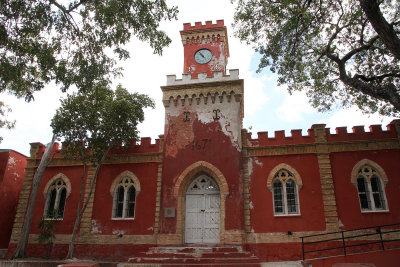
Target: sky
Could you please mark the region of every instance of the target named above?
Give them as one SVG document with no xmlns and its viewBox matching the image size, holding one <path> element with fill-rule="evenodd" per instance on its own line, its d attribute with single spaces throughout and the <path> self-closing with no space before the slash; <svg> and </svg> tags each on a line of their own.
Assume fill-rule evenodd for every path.
<svg viewBox="0 0 400 267">
<path fill-rule="evenodd" d="M 179 9 L 178 21 L 163 22 L 161 27 L 171 38 L 172 42 L 164 51 L 162 56 L 154 55 L 149 45 L 134 39 L 127 46 L 131 54 L 130 59 L 119 63 L 124 69 L 124 76 L 114 80 L 114 85 L 121 84 L 130 91 L 148 94 L 156 103 L 156 109 L 145 109 L 145 121 L 139 125 L 140 136 L 155 139 L 164 131 L 164 110 L 160 86 L 166 85 L 166 75 L 175 74 L 178 78 L 182 78 L 183 66 L 183 48 L 179 31 L 183 29 L 183 23 L 190 23 L 212 21 L 223 19 L 228 32 L 230 55 L 228 62 L 227 69 L 239 69 L 239 77 L 244 80 L 245 87 L 244 104 L 244 116 L 243 127 L 253 133 L 253 138 L 257 138 L 257 132 L 267 132 L 270 137 L 274 137 L 274 131 L 285 130 L 286 136 L 290 136 L 290 129 L 303 129 L 303 135 L 307 135 L 307 130 L 314 124 L 325 123 L 333 133 L 336 126 L 347 126 L 350 133 L 352 126 L 365 125 L 368 132 L 368 125 L 382 124 L 384 130 L 393 118 L 376 115 L 364 115 L 355 108 L 338 110 L 327 113 L 321 113 L 311 107 L 305 94 L 299 92 L 289 95 L 285 86 L 277 86 L 277 76 L 266 70 L 256 74 L 259 57 L 250 46 L 240 42 L 234 35 L 232 24 L 235 7 L 230 0 L 187 0 L 183 1 L 173 0 L 167 0 L 168 5 L 177 5 Z M 7 119 L 16 121 L 16 126 L 13 130 L 0 129 L 0 134 L 3 138 L 0 149 L 12 149 L 25 155 L 29 156 L 30 143 L 39 142 L 46 144 L 51 141 L 52 131 L 49 123 L 60 103 L 59 99 L 66 96 L 55 84 L 49 84 L 45 89 L 34 94 L 35 101 L 27 103 L 8 94 L 0 94 L 0 99 L 6 103 L 12 110 Z"/>
</svg>

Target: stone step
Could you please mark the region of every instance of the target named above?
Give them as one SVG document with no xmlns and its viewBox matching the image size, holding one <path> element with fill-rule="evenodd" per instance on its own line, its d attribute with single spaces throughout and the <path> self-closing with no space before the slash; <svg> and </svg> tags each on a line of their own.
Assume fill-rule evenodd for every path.
<svg viewBox="0 0 400 267">
<path fill-rule="evenodd" d="M 158 264 L 232 264 L 255 263 L 259 263 L 259 259 L 255 257 L 227 258 L 229 257 L 223 258 L 206 258 L 202 257 L 192 258 L 173 258 L 167 257 L 163 258 L 159 257 L 157 258 L 153 258 L 147 257 L 149 258 L 131 258 L 127 261 L 130 263 L 145 264 L 153 263 Z"/>
<path fill-rule="evenodd" d="M 220 258 L 224 258 L 228 257 L 233 258 L 242 257 L 242 258 L 246 257 L 250 257 L 252 254 L 249 252 L 207 252 L 199 254 L 195 252 L 190 252 L 168 253 L 163 253 L 157 252 L 159 253 L 151 252 L 142 252 L 138 254 L 137 255 L 138 258 L 143 257 L 143 258 L 147 257 L 156 258 L 192 258 L 200 257 L 209 258 Z"/>
<path fill-rule="evenodd" d="M 177 253 L 181 252 L 185 253 L 198 252 L 241 252 L 242 248 L 239 246 L 226 246 L 222 247 L 204 246 L 182 246 L 178 247 L 172 246 L 164 246 L 160 247 L 153 247 L 149 249 L 149 252 L 163 252 Z"/>
</svg>

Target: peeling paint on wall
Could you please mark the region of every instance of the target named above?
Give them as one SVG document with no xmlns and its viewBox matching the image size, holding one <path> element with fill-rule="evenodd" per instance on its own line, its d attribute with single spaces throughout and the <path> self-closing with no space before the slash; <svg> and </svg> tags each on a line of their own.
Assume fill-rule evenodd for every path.
<svg viewBox="0 0 400 267">
<path fill-rule="evenodd" d="M 254 206 L 252 201 L 249 202 L 249 207 L 250 209 L 254 209 Z"/>
<path fill-rule="evenodd" d="M 112 234 L 117 235 L 121 235 L 125 234 L 126 231 L 125 230 L 115 229 L 112 231 Z"/>
<path fill-rule="evenodd" d="M 91 223 L 91 234 L 100 234 L 103 232 L 100 229 L 101 227 L 100 223 L 96 220 L 92 220 Z"/>
</svg>

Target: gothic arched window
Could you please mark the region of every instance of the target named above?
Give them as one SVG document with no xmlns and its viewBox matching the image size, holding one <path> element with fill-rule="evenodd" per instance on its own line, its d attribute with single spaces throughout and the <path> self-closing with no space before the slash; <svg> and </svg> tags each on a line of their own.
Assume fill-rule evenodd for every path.
<svg viewBox="0 0 400 267">
<path fill-rule="evenodd" d="M 295 178 L 292 173 L 285 169 L 280 169 L 275 175 L 273 179 L 273 194 L 274 214 L 277 215 L 300 214 L 299 213 L 298 189 L 295 180 Z"/>
<path fill-rule="evenodd" d="M 45 208 L 44 213 L 44 217 L 50 219 L 62 219 L 64 215 L 66 200 L 70 193 L 71 187 L 68 178 L 62 174 L 58 174 L 50 180 L 46 186 L 44 193 L 46 200 Z"/>
<path fill-rule="evenodd" d="M 114 199 L 112 215 L 112 218 L 117 219 L 134 219 L 135 215 L 136 198 L 140 191 L 140 186 L 139 181 L 133 173 L 126 171 L 118 176 L 111 187 L 111 193 Z"/>
<path fill-rule="evenodd" d="M 357 177 L 356 181 L 361 211 L 378 211 L 387 210 L 386 198 L 384 189 L 383 182 L 377 169 L 368 164 L 365 164 L 358 168 Z"/>
</svg>

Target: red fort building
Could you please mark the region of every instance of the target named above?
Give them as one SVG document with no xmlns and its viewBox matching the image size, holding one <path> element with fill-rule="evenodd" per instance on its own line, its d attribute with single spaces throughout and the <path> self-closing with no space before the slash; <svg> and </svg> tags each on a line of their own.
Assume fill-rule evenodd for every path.
<svg viewBox="0 0 400 267">
<path fill-rule="evenodd" d="M 400 120 L 394 120 L 384 129 L 379 125 L 372 125 L 367 132 L 362 125 L 354 127 L 348 133 L 346 127 L 336 128 L 335 134 L 323 124 L 313 124 L 306 133 L 296 129 L 286 136 L 283 130 L 271 134 L 259 132 L 256 139 L 242 127 L 244 112 L 244 80 L 239 78 L 239 70 L 226 70 L 229 54 L 228 36 L 223 20 L 214 23 L 208 21 L 204 23 L 184 24 L 181 33 L 184 55 L 184 72 L 181 79 L 168 74 L 166 85 L 161 86 L 165 111 L 164 133 L 154 143 L 148 137 L 124 150 L 113 150 L 99 172 L 92 196 L 86 209 L 76 238 L 74 256 L 78 258 L 92 258 L 136 264 L 174 264 L 182 266 L 208 264 L 257 266 L 261 263 L 304 260 L 314 266 L 330 266 L 334 263 L 353 262 L 374 264 L 378 266 L 394 266 L 400 259 L 400 231 L 400 171 Z M 61 218 L 56 221 L 54 248 L 51 257 L 62 258 L 66 256 L 78 205 L 82 164 L 63 158 L 57 145 L 53 148 L 56 155 L 45 172 L 37 196 L 27 254 L 32 257 L 44 257 L 43 246 L 36 241 L 40 231 L 37 224 L 41 217 L 51 218 L 50 210 L 57 209 Z M 14 252 L 20 236 L 33 176 L 45 149 L 41 143 L 32 143 L 8 249 L 8 257 Z M 86 174 L 85 195 L 89 190 L 95 169 L 89 169 Z M 312 261 L 315 257 L 326 257 Z"/>
</svg>

